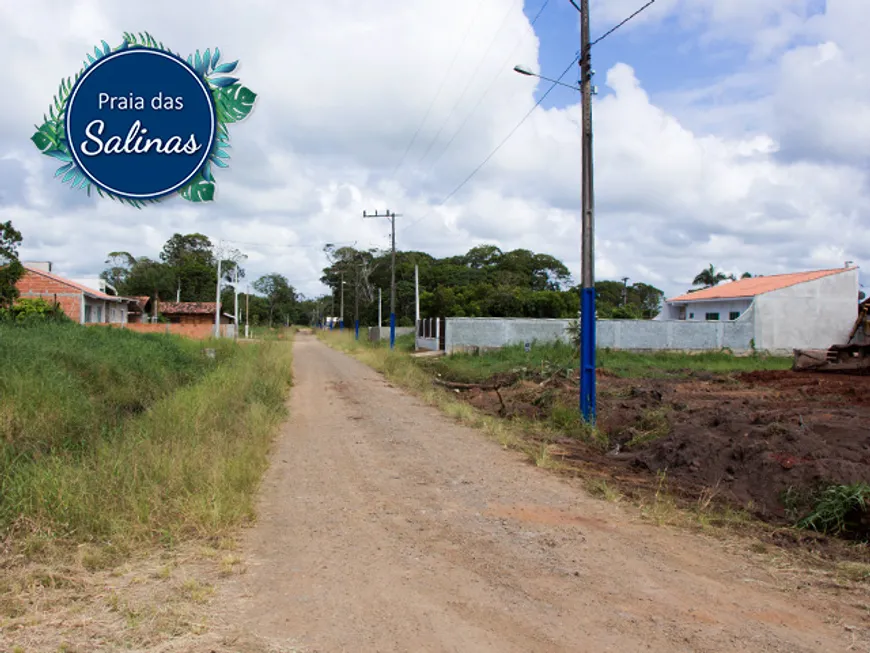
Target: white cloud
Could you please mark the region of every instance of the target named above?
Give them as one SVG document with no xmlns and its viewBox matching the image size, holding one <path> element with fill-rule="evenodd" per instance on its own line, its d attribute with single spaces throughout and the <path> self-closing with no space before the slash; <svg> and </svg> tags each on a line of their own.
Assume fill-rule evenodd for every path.
<svg viewBox="0 0 870 653">
<path fill-rule="evenodd" d="M 561 256 L 579 279 L 580 138 L 578 106 L 536 111 L 484 168 L 444 206 L 436 206 L 494 148 L 532 105 L 534 81 L 509 74 L 514 62 L 537 62 L 538 41 L 517 1 L 497 0 L 463 1 L 287 3 L 250 1 L 241 12 L 230 2 L 194 3 L 81 0 L 63 4 L 37 0 L 0 6 L 0 54 L 7 63 L 7 92 L 0 99 L 0 212 L 25 233 L 24 256 L 51 260 L 70 274 L 93 274 L 101 269 L 107 252 L 120 249 L 154 257 L 171 233 L 195 231 L 241 243 L 251 275 L 280 271 L 305 293 L 318 292 L 324 242 L 387 247 L 388 221 L 362 219 L 362 210 L 397 210 L 398 247 L 442 255 L 460 253 L 481 242 L 495 242 L 504 249 L 524 247 Z M 870 261 L 866 164 L 870 133 L 870 93 L 864 72 L 870 62 L 870 46 L 859 28 L 869 11 L 861 0 L 829 0 L 825 15 L 813 15 L 811 3 L 786 0 L 658 0 L 630 29 L 650 29 L 670 15 L 708 39 L 751 47 L 753 59 L 731 77 L 704 88 L 651 100 L 629 64 L 598 73 L 612 92 L 595 103 L 597 276 L 653 282 L 673 295 L 710 262 L 730 272 L 770 273 Z M 123 31 L 146 29 L 180 53 L 219 45 L 225 57 L 242 59 L 238 74 L 260 97 L 251 119 L 232 127 L 232 167 L 217 172 L 218 196 L 213 206 L 195 206 L 177 198 L 140 211 L 71 191 L 52 178 L 54 167 L 28 140 L 62 76 L 74 74 L 88 50 L 101 40 L 117 44 Z M 640 6 L 636 0 L 597 2 L 596 25 L 605 26 Z M 455 57 L 452 71 L 398 174 L 391 176 Z M 466 121 L 485 89 L 488 94 Z"/>
</svg>

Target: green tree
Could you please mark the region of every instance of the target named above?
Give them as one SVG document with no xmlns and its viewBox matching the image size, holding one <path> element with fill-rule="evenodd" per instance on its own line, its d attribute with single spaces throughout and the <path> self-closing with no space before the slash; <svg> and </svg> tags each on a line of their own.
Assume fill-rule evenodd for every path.
<svg viewBox="0 0 870 653">
<path fill-rule="evenodd" d="M 254 290 L 264 297 L 268 310 L 268 325 L 272 327 L 276 317 L 283 322 L 297 323 L 298 319 L 297 294 L 284 275 L 273 273 L 261 277 L 252 283 Z"/>
<path fill-rule="evenodd" d="M 22 234 L 15 229 L 10 220 L 0 224 L 0 309 L 10 309 L 20 294 L 16 285 L 25 272 L 24 268 L 18 258 L 18 247 L 22 241 Z"/>
<path fill-rule="evenodd" d="M 132 269 L 137 260 L 130 253 L 122 251 L 110 252 L 105 262 L 109 267 L 104 270 L 99 276 L 119 291 L 121 295 L 127 294 L 126 284 Z"/>
<path fill-rule="evenodd" d="M 172 270 L 182 301 L 214 301 L 217 280 L 216 275 L 217 262 L 214 256 L 212 243 L 207 236 L 197 233 L 184 235 L 176 233 L 166 242 L 160 255 L 160 260 Z"/>
</svg>

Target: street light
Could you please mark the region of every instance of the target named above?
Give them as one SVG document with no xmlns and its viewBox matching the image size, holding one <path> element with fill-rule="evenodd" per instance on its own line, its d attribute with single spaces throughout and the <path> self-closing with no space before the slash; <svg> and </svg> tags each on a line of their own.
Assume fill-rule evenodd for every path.
<svg viewBox="0 0 870 653">
<path fill-rule="evenodd" d="M 594 424 L 596 417 L 596 323 L 594 275 L 594 218 L 592 105 L 591 98 L 597 91 L 591 83 L 594 72 L 591 68 L 589 16 L 589 0 L 579 0 L 580 5 L 570 1 L 581 14 L 579 63 L 581 80 L 578 88 L 533 73 L 528 67 L 517 65 L 514 70 L 521 75 L 538 77 L 557 85 L 567 86 L 581 92 L 582 114 L 582 175 L 581 262 L 582 283 L 580 321 L 580 395 L 579 400 L 581 416 L 588 424 Z"/>
<path fill-rule="evenodd" d="M 581 91 L 581 87 L 563 83 L 557 80 L 551 79 L 535 73 L 531 71 L 528 67 L 519 64 L 514 67 L 514 71 L 522 75 L 535 77 L 564 87 L 570 88 L 576 91 Z"/>
</svg>

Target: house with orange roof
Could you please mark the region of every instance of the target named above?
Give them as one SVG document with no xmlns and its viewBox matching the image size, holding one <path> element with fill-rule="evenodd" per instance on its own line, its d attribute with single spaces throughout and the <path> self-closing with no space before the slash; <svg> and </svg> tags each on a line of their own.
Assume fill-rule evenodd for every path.
<svg viewBox="0 0 870 653">
<path fill-rule="evenodd" d="M 832 345 L 845 343 L 858 316 L 859 294 L 859 273 L 857 266 L 746 278 L 688 292 L 665 300 L 663 310 L 655 319 L 694 322 L 735 322 L 753 334 L 752 341 L 756 349 L 770 351 L 789 351 L 796 348 L 827 348 Z"/>
<path fill-rule="evenodd" d="M 50 262 L 24 262 L 25 272 L 16 285 L 21 298 L 40 298 L 59 305 L 64 314 L 80 324 L 127 324 L 131 304 L 136 304 L 135 299 L 118 296 L 111 287 L 106 287 L 102 290 L 72 279 L 66 278 L 54 273 Z"/>
</svg>

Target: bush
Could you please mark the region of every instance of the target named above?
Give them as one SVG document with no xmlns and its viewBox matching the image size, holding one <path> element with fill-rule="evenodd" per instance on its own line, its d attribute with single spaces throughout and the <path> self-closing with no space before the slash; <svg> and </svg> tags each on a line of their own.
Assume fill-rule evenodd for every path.
<svg viewBox="0 0 870 653">
<path fill-rule="evenodd" d="M 64 314 L 59 305 L 50 303 L 41 298 L 23 298 L 17 300 L 10 309 L 0 309 L 0 321 L 11 322 L 18 324 L 28 324 L 50 322 L 72 322 L 69 318 Z"/>
</svg>

